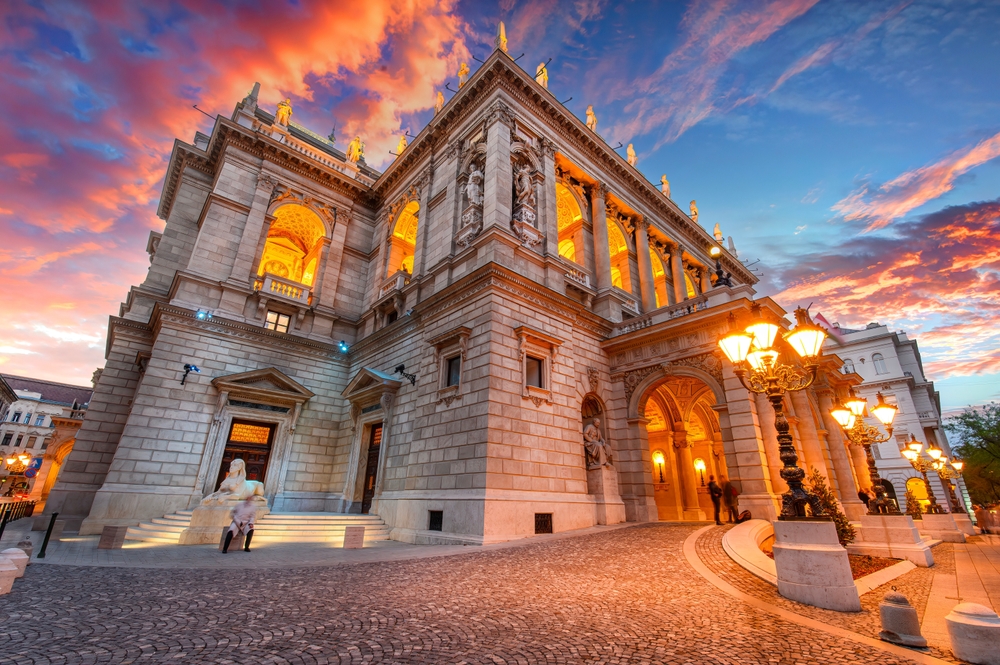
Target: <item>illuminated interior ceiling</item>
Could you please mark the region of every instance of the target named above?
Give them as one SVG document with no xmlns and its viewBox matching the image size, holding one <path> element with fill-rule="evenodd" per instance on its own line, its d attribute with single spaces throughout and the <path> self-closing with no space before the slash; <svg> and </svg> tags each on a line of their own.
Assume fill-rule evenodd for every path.
<svg viewBox="0 0 1000 665">
<path fill-rule="evenodd" d="M 317 241 L 325 236 L 325 228 L 323 223 L 315 213 L 304 205 L 290 204 L 279 208 L 274 212 L 275 221 L 271 224 L 269 235 L 287 237 L 297 244 L 304 253 L 311 251 Z"/>
<path fill-rule="evenodd" d="M 652 247 L 649 251 L 650 253 L 651 261 L 654 278 L 664 277 L 665 273 L 663 265 L 659 257 Z"/>
<path fill-rule="evenodd" d="M 274 214 L 275 218 L 270 227 L 258 270 L 259 276 L 268 273 L 309 286 L 313 285 L 316 261 L 322 246 L 322 240 L 325 236 L 325 226 L 319 217 L 307 207 L 296 204 L 288 204 L 277 209 Z"/>
<path fill-rule="evenodd" d="M 653 399 L 649 399 L 646 404 L 644 416 L 648 422 L 646 426 L 647 432 L 665 431 L 667 428 L 666 420 L 658 403 Z"/>
<path fill-rule="evenodd" d="M 694 284 L 690 276 L 685 271 L 684 275 L 687 294 L 687 298 L 693 298 L 697 296 L 697 292 L 695 288 Z"/>
<path fill-rule="evenodd" d="M 624 235 L 616 222 L 609 218 L 607 221 L 610 255 L 613 257 L 628 250 Z"/>
<path fill-rule="evenodd" d="M 404 208 L 397 220 L 394 228 L 393 235 L 397 238 L 414 247 L 415 245 L 418 223 L 417 213 L 419 210 L 419 203 L 416 201 L 410 201 Z"/>
<path fill-rule="evenodd" d="M 575 262 L 576 262 L 576 251 L 575 244 L 572 239 L 568 239 L 559 240 L 558 248 L 559 254 L 563 257 Z"/>
<path fill-rule="evenodd" d="M 568 187 L 561 183 L 556 183 L 558 229 L 560 232 L 569 227 L 582 220 L 582 212 L 578 203 Z"/>
</svg>

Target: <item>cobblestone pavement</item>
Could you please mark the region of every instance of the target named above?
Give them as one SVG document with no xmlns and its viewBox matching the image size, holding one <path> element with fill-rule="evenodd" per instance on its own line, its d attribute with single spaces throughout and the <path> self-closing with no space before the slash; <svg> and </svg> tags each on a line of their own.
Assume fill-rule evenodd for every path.
<svg viewBox="0 0 1000 665">
<path fill-rule="evenodd" d="M 718 591 L 688 565 L 681 546 L 697 526 L 642 525 L 618 530 L 438 558 L 293 569 L 157 569 L 32 565 L 11 594 L 0 598 L 0 664 L 173 662 L 178 663 L 511 663 L 724 663 L 728 664 L 813 663 L 904 663 L 909 661 L 876 648 L 806 628 L 750 606 Z"/>
<path fill-rule="evenodd" d="M 884 595 L 893 589 L 905 595 L 921 617 L 924 615 L 934 576 L 938 573 L 954 574 L 954 555 L 952 545 L 944 543 L 933 548 L 935 563 L 934 568 L 917 568 L 861 596 L 862 612 L 842 613 L 797 603 L 779 595 L 776 587 L 763 581 L 742 568 L 726 555 L 722 547 L 722 536 L 731 526 L 713 528 L 700 536 L 695 544 L 699 559 L 717 575 L 734 587 L 747 594 L 765 601 L 774 606 L 817 620 L 877 639 L 881 626 L 878 606 Z M 925 652 L 941 659 L 957 662 L 949 650 L 932 647 Z"/>
</svg>

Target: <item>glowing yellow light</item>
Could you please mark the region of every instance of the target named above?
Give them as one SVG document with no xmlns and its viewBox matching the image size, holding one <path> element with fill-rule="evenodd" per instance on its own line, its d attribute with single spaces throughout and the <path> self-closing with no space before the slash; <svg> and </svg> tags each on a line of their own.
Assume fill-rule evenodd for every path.
<svg viewBox="0 0 1000 665">
<path fill-rule="evenodd" d="M 785 340 L 804 358 L 812 358 L 817 356 L 821 353 L 822 347 L 827 335 L 825 331 L 817 326 L 809 324 L 800 324 L 792 331 L 785 334 Z"/>
<path fill-rule="evenodd" d="M 845 402 L 845 406 L 856 416 L 861 417 L 864 415 L 867 404 L 867 400 L 854 394 L 853 390 L 852 388 L 850 398 Z"/>
<path fill-rule="evenodd" d="M 877 393 L 878 404 L 874 407 L 871 410 L 875 417 L 887 427 L 890 426 L 898 410 L 896 406 L 885 402 L 882 392 Z"/>
<path fill-rule="evenodd" d="M 907 445 L 910 450 L 917 454 L 921 452 L 923 445 L 920 441 L 916 440 L 914 435 L 911 433 L 911 438 Z"/>
<path fill-rule="evenodd" d="M 721 254 L 721 250 L 718 246 L 713 246 L 710 250 L 710 256 L 714 258 L 718 258 Z"/>
<path fill-rule="evenodd" d="M 762 321 L 746 327 L 746 332 L 753 336 L 755 345 L 762 350 L 768 350 L 772 348 L 779 329 L 777 325 Z"/>
<path fill-rule="evenodd" d="M 961 472 L 963 467 L 964 467 L 964 462 L 961 460 L 956 459 L 951 462 L 952 466 L 958 471 Z"/>
<path fill-rule="evenodd" d="M 830 413 L 842 428 L 849 428 L 848 424 L 851 420 L 853 415 L 850 409 L 843 405 L 842 403 L 838 402 Z"/>
<path fill-rule="evenodd" d="M 706 464 L 702 458 L 696 458 L 693 463 L 696 470 L 701 471 L 706 471 Z"/>
<path fill-rule="evenodd" d="M 719 346 L 730 361 L 736 364 L 745 361 L 749 352 L 753 338 L 750 334 L 739 332 L 733 332 L 719 340 Z"/>
<path fill-rule="evenodd" d="M 773 366 L 779 356 L 778 352 L 771 350 L 759 350 L 747 354 L 747 362 L 752 366 L 754 370 L 763 371 L 769 366 Z"/>
<path fill-rule="evenodd" d="M 902 453 L 906 458 L 912 462 L 916 460 L 919 453 L 909 448 L 903 448 Z"/>
<path fill-rule="evenodd" d="M 927 454 L 934 460 L 939 460 L 944 452 L 934 444 L 928 446 Z"/>
<path fill-rule="evenodd" d="M 654 452 L 653 456 L 653 460 L 656 465 L 663 465 L 665 461 L 664 454 L 659 450 Z"/>
</svg>

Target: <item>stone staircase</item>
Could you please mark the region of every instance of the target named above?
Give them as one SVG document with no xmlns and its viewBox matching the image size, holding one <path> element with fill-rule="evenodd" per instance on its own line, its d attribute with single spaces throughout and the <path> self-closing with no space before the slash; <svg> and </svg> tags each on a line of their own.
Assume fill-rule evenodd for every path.
<svg viewBox="0 0 1000 665">
<path fill-rule="evenodd" d="M 365 545 L 389 539 L 389 529 L 380 517 L 375 515 L 324 513 L 271 513 L 257 521 L 253 543 L 301 542 L 326 543 L 338 547 L 343 545 L 345 526 L 365 526 Z M 182 531 L 190 525 L 192 510 L 185 510 L 130 527 L 126 535 L 126 540 L 170 544 L 176 544 Z"/>
</svg>

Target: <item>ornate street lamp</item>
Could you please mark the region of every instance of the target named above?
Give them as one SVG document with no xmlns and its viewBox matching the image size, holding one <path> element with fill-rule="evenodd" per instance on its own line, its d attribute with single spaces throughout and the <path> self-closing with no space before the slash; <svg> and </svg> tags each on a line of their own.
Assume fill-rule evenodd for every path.
<svg viewBox="0 0 1000 665">
<path fill-rule="evenodd" d="M 806 505 L 811 508 L 813 516 L 823 516 L 823 511 L 817 497 L 807 492 L 801 485 L 806 473 L 796 465 L 798 460 L 783 408 L 783 396 L 785 392 L 805 389 L 815 380 L 823 343 L 827 334 L 812 322 L 806 309 L 800 308 L 795 309 L 796 327 L 783 335 L 785 341 L 804 362 L 804 367 L 778 361 L 780 354 L 774 347 L 780 329 L 778 325 L 764 320 L 759 304 L 754 303 L 751 310 L 753 321 L 744 331 L 739 331 L 734 314 L 730 315 L 731 332 L 718 341 L 719 346 L 734 366 L 734 372 L 744 387 L 752 392 L 766 395 L 775 412 L 775 425 L 781 460 L 784 465 L 779 473 L 790 488 L 782 497 L 782 507 L 779 519 L 792 519 L 806 517 Z"/>
<path fill-rule="evenodd" d="M 887 442 L 892 436 L 892 422 L 898 410 L 896 406 L 886 403 L 881 392 L 877 393 L 878 404 L 869 411 L 884 425 L 887 433 L 883 436 L 878 428 L 865 424 L 864 418 L 868 411 L 868 404 L 866 399 L 856 396 L 852 387 L 849 399 L 843 404 L 838 403 L 830 413 L 842 428 L 850 443 L 856 446 L 862 446 L 865 452 L 870 479 L 875 496 L 868 504 L 868 514 L 885 514 L 896 515 L 900 514 L 898 507 L 888 497 L 876 466 L 876 462 L 872 452 L 872 444 Z"/>
<path fill-rule="evenodd" d="M 949 461 L 947 457 L 943 457 L 931 464 L 937 473 L 944 487 L 948 489 L 950 508 L 953 513 L 960 513 L 964 512 L 955 493 L 956 484 L 951 481 L 962 476 L 961 470 L 964 465 L 963 461 L 957 460 Z"/>
<path fill-rule="evenodd" d="M 929 502 L 927 513 L 932 514 L 942 514 L 946 512 L 937 502 L 926 472 L 933 469 L 933 465 L 942 455 L 941 449 L 933 445 L 929 446 L 927 452 L 929 459 L 921 455 L 923 444 L 911 433 L 911 440 L 902 448 L 902 454 L 909 460 L 911 464 L 922 476 Z"/>
<path fill-rule="evenodd" d="M 9 475 L 19 475 L 23 473 L 31 459 L 30 455 L 25 453 L 21 453 L 16 456 L 12 455 L 6 458 L 5 460 Z"/>
<path fill-rule="evenodd" d="M 709 252 L 711 257 L 715 259 L 715 271 L 717 279 L 715 283 L 715 287 L 724 286 L 732 287 L 731 273 L 724 273 L 721 264 L 721 256 L 722 250 L 717 246 L 712 246 Z"/>
</svg>

